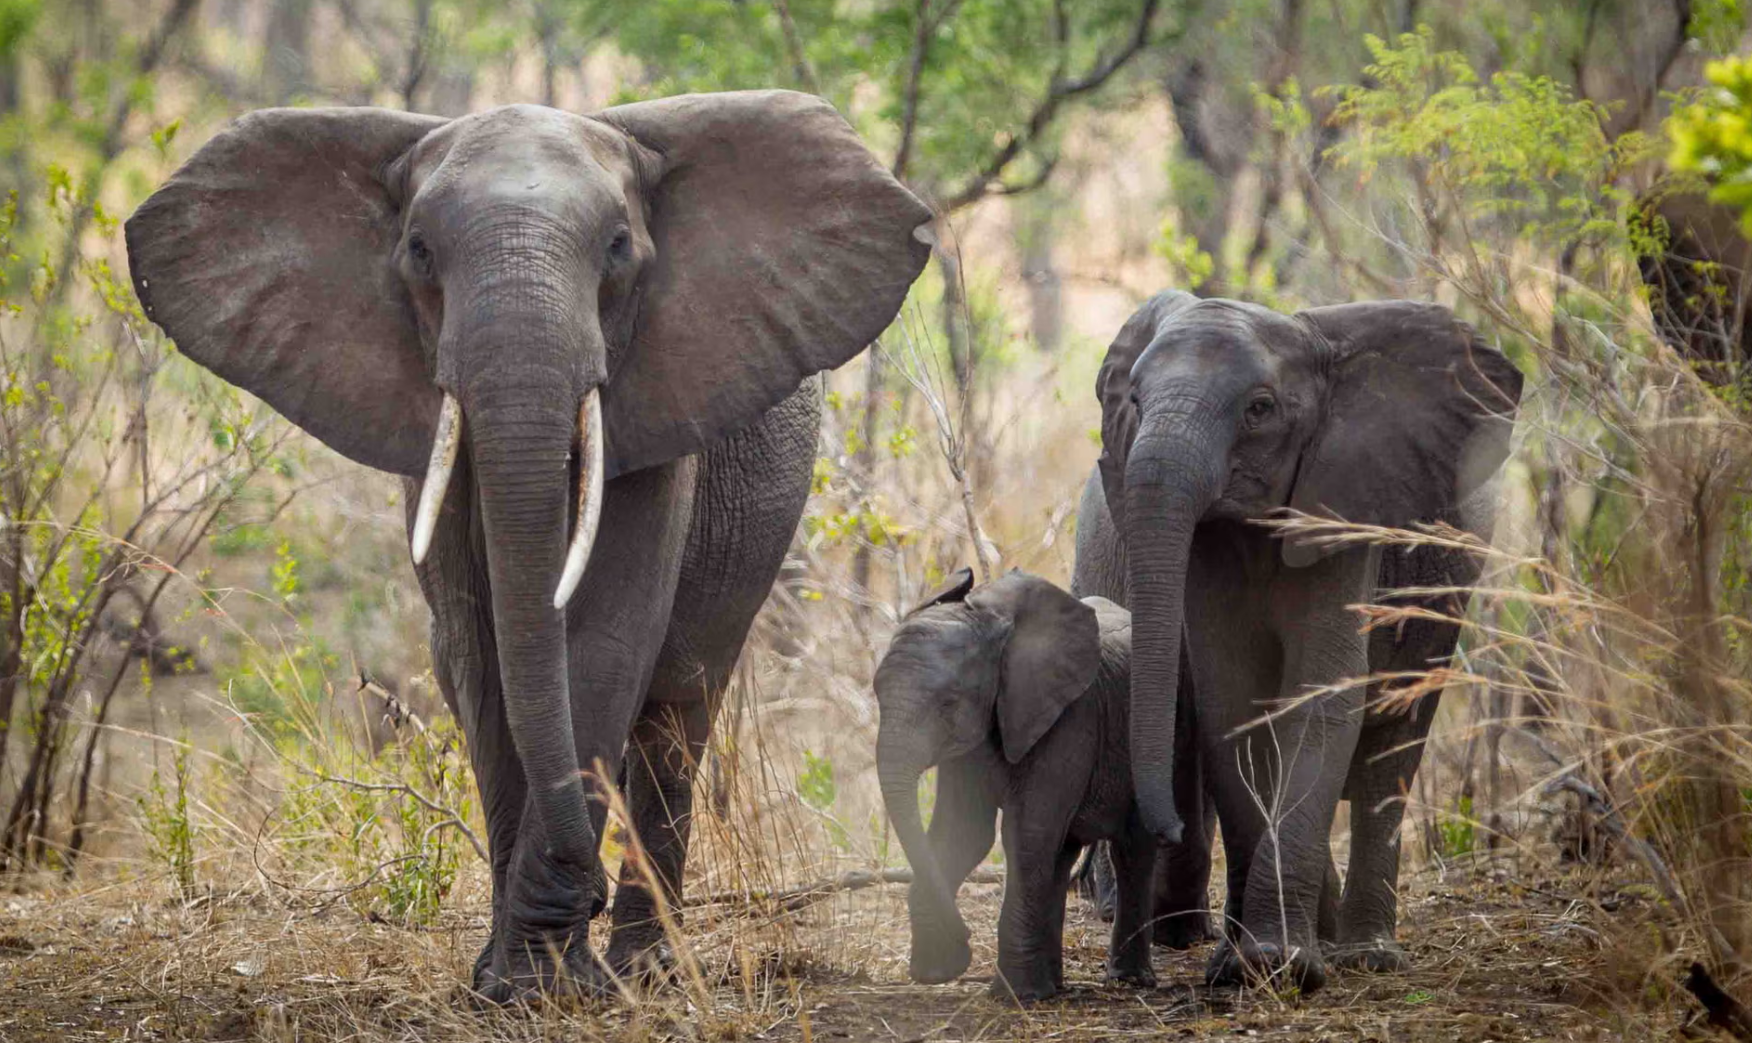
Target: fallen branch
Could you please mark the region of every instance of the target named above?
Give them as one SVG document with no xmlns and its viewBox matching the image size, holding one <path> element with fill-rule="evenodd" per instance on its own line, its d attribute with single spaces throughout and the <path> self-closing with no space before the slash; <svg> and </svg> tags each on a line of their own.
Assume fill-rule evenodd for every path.
<svg viewBox="0 0 1752 1043">
<path fill-rule="evenodd" d="M 797 911 L 835 894 L 860 890 L 883 884 L 912 883 L 914 873 L 905 869 L 882 869 L 878 870 L 849 870 L 836 877 L 793 888 L 776 891 L 757 889 L 724 892 L 685 899 L 683 905 L 694 908 L 721 905 L 743 905 L 767 911 Z M 989 867 L 976 868 L 967 878 L 965 882 L 980 884 L 1000 883 L 1005 879 L 1002 871 Z"/>
<path fill-rule="evenodd" d="M 1630 832 L 1610 803 L 1599 791 L 1573 774 L 1565 774 L 1551 781 L 1545 788 L 1548 793 L 1566 791 L 1575 794 L 1606 831 L 1636 857 L 1647 868 L 1665 899 L 1670 903 L 1679 903 L 1681 899 L 1678 887 L 1664 861 L 1652 846 Z"/>
</svg>

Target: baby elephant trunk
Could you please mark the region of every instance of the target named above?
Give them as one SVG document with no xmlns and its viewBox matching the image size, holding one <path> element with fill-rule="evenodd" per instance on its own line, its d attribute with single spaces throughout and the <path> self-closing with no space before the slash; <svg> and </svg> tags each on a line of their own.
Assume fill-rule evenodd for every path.
<svg viewBox="0 0 1752 1043">
<path fill-rule="evenodd" d="M 917 982 L 936 983 L 954 980 L 965 970 L 971 957 L 968 942 L 970 932 L 956 908 L 955 893 L 944 877 L 925 831 L 918 801 L 918 782 L 929 762 L 914 754 L 895 749 L 907 740 L 897 741 L 890 730 L 884 730 L 878 738 L 878 765 L 883 802 L 914 874 L 908 903 L 913 932 L 911 975 Z"/>
</svg>

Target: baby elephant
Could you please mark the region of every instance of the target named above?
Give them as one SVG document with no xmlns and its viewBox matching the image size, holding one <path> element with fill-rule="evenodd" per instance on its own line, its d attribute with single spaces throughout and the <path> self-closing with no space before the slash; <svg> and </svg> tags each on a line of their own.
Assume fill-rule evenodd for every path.
<svg viewBox="0 0 1752 1043">
<path fill-rule="evenodd" d="M 1062 939 L 1067 887 L 1080 848 L 1098 840 L 1111 840 L 1119 891 L 1107 966 L 1110 980 L 1153 986 L 1149 916 L 1155 841 L 1143 826 L 1133 800 L 1128 748 L 1130 614 L 1101 597 L 1081 601 L 1039 577 L 1014 571 L 974 590 L 970 572 L 961 570 L 947 587 L 905 617 L 874 677 L 881 718 L 877 756 L 884 801 L 915 875 L 908 898 L 913 937 L 909 972 L 914 980 L 931 983 L 952 981 L 970 965 L 969 930 L 955 906 L 958 886 L 991 849 L 996 813 L 1001 806 L 1007 877 L 998 930 L 999 960 L 993 995 L 1031 1002 L 1051 996 L 1063 988 Z M 940 768 L 928 838 L 921 824 L 917 782 L 932 764 Z"/>
</svg>

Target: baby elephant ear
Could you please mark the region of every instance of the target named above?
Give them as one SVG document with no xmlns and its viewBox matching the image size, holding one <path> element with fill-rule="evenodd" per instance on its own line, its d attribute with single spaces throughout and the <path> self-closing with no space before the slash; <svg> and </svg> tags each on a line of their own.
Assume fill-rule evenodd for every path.
<svg viewBox="0 0 1752 1043">
<path fill-rule="evenodd" d="M 965 601 L 968 593 L 973 588 L 973 574 L 971 568 L 965 566 L 950 574 L 941 585 L 907 613 L 909 617 L 928 608 L 941 604 Z"/>
<path fill-rule="evenodd" d="M 1102 448 L 1098 464 L 1109 509 L 1115 518 L 1124 518 L 1123 476 L 1131 443 L 1136 434 L 1137 416 L 1131 397 L 1130 373 L 1138 358 L 1179 311 L 1197 302 L 1198 298 L 1182 291 L 1169 290 L 1159 293 L 1146 302 L 1128 319 L 1109 347 L 1097 377 L 1097 394 L 1102 416 Z"/>
<path fill-rule="evenodd" d="M 919 229 L 933 217 L 927 207 L 888 173 L 830 104 L 807 94 L 775 90 L 686 95 L 610 108 L 599 116 L 655 156 L 654 182 L 644 186 L 655 255 L 643 278 L 632 342 L 603 391 L 609 474 L 623 473 L 698 451 L 757 419 L 812 374 L 844 364 L 884 331 L 930 255 Z"/>
<path fill-rule="evenodd" d="M 1301 461 L 1289 505 L 1297 510 L 1358 523 L 1396 527 L 1443 518 L 1495 473 L 1506 457 L 1523 382 L 1522 375 L 1502 353 L 1484 343 L 1473 328 L 1440 304 L 1389 300 L 1310 309 L 1297 316 L 1316 335 L 1329 343 L 1334 353 L 1325 418 Z M 1283 556 L 1290 565 L 1308 565 L 1323 555 L 1318 548 L 1287 538 Z"/>
<path fill-rule="evenodd" d="M 995 712 L 1005 756 L 1013 764 L 1019 762 L 1095 679 L 1100 663 L 1100 636 L 1095 610 L 1046 580 L 1016 570 L 970 593 L 968 603 L 1010 621 L 1011 632 L 1004 650 Z"/>
</svg>

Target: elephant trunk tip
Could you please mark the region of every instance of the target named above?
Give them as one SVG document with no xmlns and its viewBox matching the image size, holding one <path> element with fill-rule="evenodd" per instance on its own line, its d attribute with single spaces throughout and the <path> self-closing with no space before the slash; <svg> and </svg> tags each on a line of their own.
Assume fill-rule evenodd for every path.
<svg viewBox="0 0 1752 1043">
<path fill-rule="evenodd" d="M 1157 839 L 1160 844 L 1177 845 L 1181 843 L 1184 835 L 1184 825 L 1177 813 L 1169 812 L 1165 818 L 1155 822 L 1156 816 L 1145 815 L 1145 826 Z"/>
</svg>

